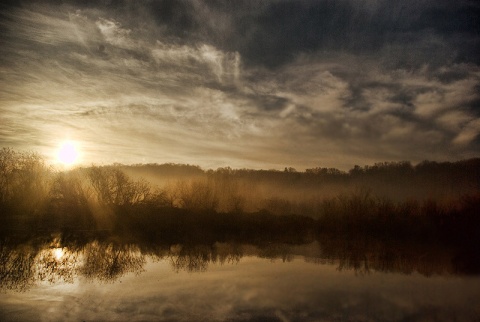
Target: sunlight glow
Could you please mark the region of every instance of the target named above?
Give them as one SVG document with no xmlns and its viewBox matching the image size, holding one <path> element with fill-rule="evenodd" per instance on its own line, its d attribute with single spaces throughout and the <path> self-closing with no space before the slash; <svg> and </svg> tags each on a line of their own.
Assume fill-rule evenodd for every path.
<svg viewBox="0 0 480 322">
<path fill-rule="evenodd" d="M 61 260 L 64 254 L 63 248 L 55 248 L 53 251 L 55 259 L 57 260 Z"/>
<path fill-rule="evenodd" d="M 58 151 L 57 158 L 58 161 L 63 164 L 69 166 L 74 164 L 77 162 L 79 155 L 78 149 L 75 143 L 71 141 L 66 141 L 61 144 L 61 145 Z"/>
</svg>

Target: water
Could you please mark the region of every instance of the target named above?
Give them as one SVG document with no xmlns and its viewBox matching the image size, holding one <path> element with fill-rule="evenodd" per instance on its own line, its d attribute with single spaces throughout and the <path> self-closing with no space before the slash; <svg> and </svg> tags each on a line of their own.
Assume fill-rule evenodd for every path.
<svg viewBox="0 0 480 322">
<path fill-rule="evenodd" d="M 47 240 L 5 244 L 1 248 L 1 274 L 0 321 L 7 321 L 263 321 L 480 321 L 480 276 L 472 269 L 471 260 L 456 253 L 433 247 L 376 243 L 371 241 L 321 240 L 301 245 L 266 243 L 262 245 L 219 243 L 209 245 L 167 245 L 131 244 L 115 240 L 61 241 L 57 238 Z"/>
</svg>

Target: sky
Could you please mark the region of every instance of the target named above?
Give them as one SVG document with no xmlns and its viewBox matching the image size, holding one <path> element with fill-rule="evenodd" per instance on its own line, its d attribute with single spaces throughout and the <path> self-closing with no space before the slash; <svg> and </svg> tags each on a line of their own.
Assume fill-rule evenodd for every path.
<svg viewBox="0 0 480 322">
<path fill-rule="evenodd" d="M 0 7 L 0 146 L 23 151 L 37 151 L 52 163 L 62 141 L 70 140 L 77 143 L 81 164 L 189 163 L 209 168 L 223 167 L 265 169 L 332 167 L 342 169 L 384 161 L 452 161 L 480 156 L 480 5 L 477 1 L 411 0 L 330 0 L 174 1 L 170 0 L 76 1 L 3 1 Z"/>
</svg>

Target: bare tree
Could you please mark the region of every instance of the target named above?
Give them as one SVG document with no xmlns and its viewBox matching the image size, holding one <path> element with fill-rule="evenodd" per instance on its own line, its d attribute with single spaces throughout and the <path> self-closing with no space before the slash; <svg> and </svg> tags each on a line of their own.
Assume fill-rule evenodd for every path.
<svg viewBox="0 0 480 322">
<path fill-rule="evenodd" d="M 134 181 L 129 178 L 126 174 L 119 169 L 114 167 L 104 167 L 92 166 L 88 172 L 88 177 L 100 201 L 106 204 L 115 205 L 128 205 L 137 204 L 148 200 L 152 195 L 151 188 L 148 182 L 144 180 Z"/>
</svg>

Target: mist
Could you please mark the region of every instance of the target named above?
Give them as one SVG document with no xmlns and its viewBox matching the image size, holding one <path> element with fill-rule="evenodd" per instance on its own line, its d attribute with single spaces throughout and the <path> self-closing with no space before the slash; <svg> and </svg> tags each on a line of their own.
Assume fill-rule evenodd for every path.
<svg viewBox="0 0 480 322">
<path fill-rule="evenodd" d="M 259 228 L 255 220 L 263 221 L 278 237 L 287 230 L 300 239 L 309 235 L 308 230 L 314 233 L 339 233 L 355 230 L 365 233 L 382 235 L 391 229 L 401 235 L 441 233 L 446 239 L 451 234 L 463 235 L 462 229 L 476 230 L 479 221 L 475 213 L 479 207 L 480 158 L 454 162 L 441 162 L 425 161 L 413 166 L 410 162 L 387 162 L 364 166 L 356 166 L 347 172 L 332 168 L 315 168 L 300 172 L 292 168 L 281 170 L 258 170 L 223 168 L 205 170 L 195 165 L 175 164 L 146 164 L 79 167 L 61 171 L 47 165 L 39 154 L 31 152 L 20 152 L 4 148 L 1 152 L 1 169 L 2 179 L 0 189 L 3 231 L 8 232 L 33 226 L 47 231 L 66 230 L 108 231 L 119 233 L 155 235 L 155 229 L 164 232 L 163 236 L 208 236 L 210 227 L 213 240 L 218 232 L 224 239 L 232 228 L 232 238 L 245 227 L 251 230 L 251 238 Z M 199 222 L 205 230 L 195 228 L 194 222 Z M 289 219 L 297 223 L 288 228 Z M 314 228 L 305 229 L 312 223 Z"/>
</svg>

